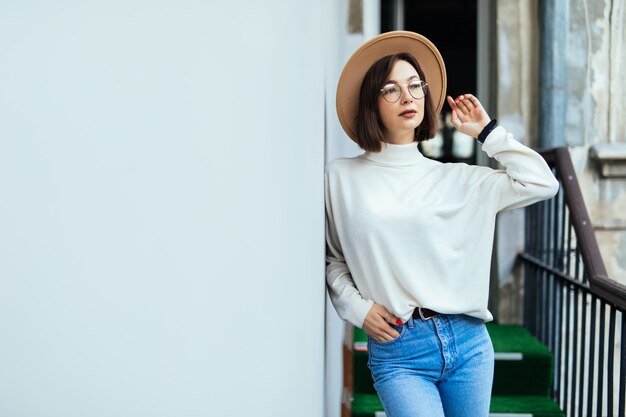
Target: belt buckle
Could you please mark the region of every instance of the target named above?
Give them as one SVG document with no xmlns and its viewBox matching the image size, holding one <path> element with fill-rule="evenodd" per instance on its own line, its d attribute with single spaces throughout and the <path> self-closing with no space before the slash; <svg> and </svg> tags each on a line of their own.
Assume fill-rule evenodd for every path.
<svg viewBox="0 0 626 417">
<path fill-rule="evenodd" d="M 425 321 L 428 320 L 432 319 L 434 316 L 425 317 L 423 314 L 422 309 L 420 306 L 418 309 L 419 314 L 421 319 Z"/>
</svg>

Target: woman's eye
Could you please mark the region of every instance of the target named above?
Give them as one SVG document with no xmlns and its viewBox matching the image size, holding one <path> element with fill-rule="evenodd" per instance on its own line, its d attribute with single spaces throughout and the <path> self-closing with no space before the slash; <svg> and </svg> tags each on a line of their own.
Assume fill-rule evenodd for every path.
<svg viewBox="0 0 626 417">
<path fill-rule="evenodd" d="M 410 91 L 417 91 L 422 88 L 422 83 L 420 82 L 412 82 L 414 83 L 410 83 L 409 86 Z"/>
<path fill-rule="evenodd" d="M 398 90 L 398 88 L 394 86 L 395 87 L 391 87 L 385 88 L 383 90 L 383 95 L 390 95 L 397 94 Z"/>
</svg>

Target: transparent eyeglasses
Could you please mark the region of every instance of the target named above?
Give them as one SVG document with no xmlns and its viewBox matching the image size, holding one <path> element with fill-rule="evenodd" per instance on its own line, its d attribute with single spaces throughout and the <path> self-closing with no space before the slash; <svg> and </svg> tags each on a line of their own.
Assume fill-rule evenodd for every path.
<svg viewBox="0 0 626 417">
<path fill-rule="evenodd" d="M 402 94 L 402 89 L 400 85 L 394 82 L 386 84 L 383 88 L 380 89 L 380 93 L 385 100 L 390 103 L 394 103 L 398 101 Z M 416 79 L 408 83 L 406 87 L 411 97 L 418 100 L 424 98 L 428 91 L 428 84 L 421 80 Z"/>
</svg>

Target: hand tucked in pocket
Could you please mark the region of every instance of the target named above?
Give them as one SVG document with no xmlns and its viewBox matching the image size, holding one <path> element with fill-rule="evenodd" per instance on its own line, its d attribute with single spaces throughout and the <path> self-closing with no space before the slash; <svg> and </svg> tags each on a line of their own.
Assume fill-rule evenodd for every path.
<svg viewBox="0 0 626 417">
<path fill-rule="evenodd" d="M 370 309 L 364 320 L 363 327 L 366 333 L 379 342 L 389 342 L 400 336 L 400 335 L 393 325 L 400 326 L 403 324 L 401 320 L 382 306 L 375 303 Z"/>
</svg>

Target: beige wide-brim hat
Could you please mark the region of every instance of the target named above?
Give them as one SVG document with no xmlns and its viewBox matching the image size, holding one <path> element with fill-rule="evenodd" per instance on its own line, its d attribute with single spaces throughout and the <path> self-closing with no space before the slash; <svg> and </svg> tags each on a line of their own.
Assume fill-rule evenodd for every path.
<svg viewBox="0 0 626 417">
<path fill-rule="evenodd" d="M 354 52 L 346 64 L 339 79 L 336 97 L 336 105 L 338 117 L 344 130 L 352 140 L 356 141 L 357 136 L 356 121 L 358 110 L 360 88 L 366 73 L 372 65 L 380 59 L 386 56 L 399 53 L 409 53 L 416 59 L 424 73 L 425 80 L 428 84 L 428 92 L 431 96 L 435 110 L 435 117 L 441 111 L 445 97 L 447 85 L 445 65 L 440 53 L 431 41 L 417 33 L 405 31 L 395 31 L 382 34 L 368 41 Z"/>
</svg>

